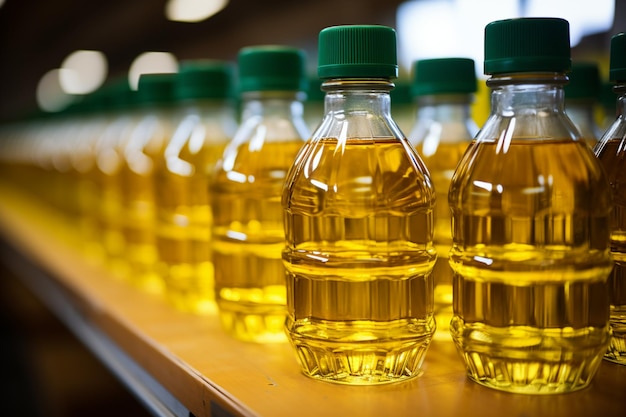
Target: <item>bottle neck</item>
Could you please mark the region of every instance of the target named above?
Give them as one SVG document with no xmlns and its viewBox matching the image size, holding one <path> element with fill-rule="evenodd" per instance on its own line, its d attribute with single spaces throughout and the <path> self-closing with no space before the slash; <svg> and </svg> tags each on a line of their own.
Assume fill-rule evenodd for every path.
<svg viewBox="0 0 626 417">
<path fill-rule="evenodd" d="M 494 76 L 487 81 L 487 85 L 491 90 L 491 113 L 507 117 L 513 117 L 525 114 L 556 113 L 564 113 L 564 92 L 563 87 L 568 81 L 568 77 L 561 73 L 524 73 L 520 74 L 506 74 Z"/>
<path fill-rule="evenodd" d="M 623 117 L 626 117 L 626 82 L 621 82 L 613 87 L 613 91 L 618 94 L 617 103 L 617 114 Z"/>
<path fill-rule="evenodd" d="M 242 120 L 258 117 L 266 118 L 269 117 L 278 117 L 290 119 L 301 119 L 303 116 L 303 106 L 304 94 L 300 92 L 284 91 L 256 91 L 254 92 L 247 92 L 242 94 L 242 111 L 241 116 Z"/>
<path fill-rule="evenodd" d="M 442 122 L 462 121 L 470 119 L 470 112 L 471 96 L 464 94 L 444 95 L 431 95 L 419 97 L 416 102 L 417 106 L 417 120 L 422 120 L 427 119 Z"/>
<path fill-rule="evenodd" d="M 324 112 L 327 114 L 336 114 L 340 113 L 351 114 L 366 114 L 377 115 L 385 117 L 390 117 L 390 110 L 391 106 L 390 91 L 394 88 L 394 84 L 388 79 L 330 79 L 323 82 L 321 89 L 326 92 L 324 103 Z"/>
</svg>

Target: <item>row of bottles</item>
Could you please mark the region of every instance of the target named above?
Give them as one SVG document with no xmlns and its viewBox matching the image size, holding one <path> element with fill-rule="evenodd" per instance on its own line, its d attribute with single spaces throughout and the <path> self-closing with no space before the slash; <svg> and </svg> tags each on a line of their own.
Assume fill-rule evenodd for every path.
<svg viewBox="0 0 626 417">
<path fill-rule="evenodd" d="M 326 28 L 319 33 L 318 79 L 307 78 L 304 51 L 287 46 L 257 46 L 240 49 L 236 64 L 207 60 L 183 62 L 177 74 L 142 74 L 135 92 L 123 80 L 89 96 L 69 115 L 3 128 L 1 169 L 4 182 L 30 192 L 36 202 L 61 214 L 61 238 L 138 288 L 165 297 L 180 310 L 211 316 L 217 313 L 225 331 L 237 339 L 260 343 L 290 341 L 305 375 L 321 380 L 358 385 L 402 381 L 420 374 L 432 339 L 453 340 L 471 378 L 482 385 L 511 392 L 549 393 L 579 390 L 589 384 L 603 358 L 626 365 L 626 300 L 623 268 L 624 194 L 621 185 L 624 131 L 625 70 L 623 33 L 614 37 L 611 49 L 611 78 L 616 84 L 619 116 L 602 136 L 593 105 L 599 86 L 597 66 L 581 63 L 570 67 L 569 24 L 563 19 L 537 18 L 494 21 L 485 30 L 485 69 L 491 94 L 491 113 L 479 131 L 470 111 L 478 85 L 474 60 L 463 58 L 424 59 L 414 63 L 412 82 L 393 93 L 398 73 L 395 30 L 386 26 L 352 25 Z M 310 87 L 323 93 L 313 101 Z"/>
</svg>

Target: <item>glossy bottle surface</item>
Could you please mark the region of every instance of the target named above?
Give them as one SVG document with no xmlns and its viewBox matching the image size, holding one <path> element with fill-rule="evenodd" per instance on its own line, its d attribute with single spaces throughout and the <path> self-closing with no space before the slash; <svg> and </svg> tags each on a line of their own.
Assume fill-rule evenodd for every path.
<svg viewBox="0 0 626 417">
<path fill-rule="evenodd" d="M 323 138 L 309 143 L 299 159 L 298 168 L 288 183 L 288 203 L 285 214 L 287 245 L 283 255 L 287 269 L 288 318 L 287 329 L 305 373 L 313 377 L 351 384 L 365 384 L 395 381 L 416 376 L 419 372 L 434 329 L 432 270 L 435 258 L 432 242 L 432 190 L 429 180 L 423 173 L 423 166 L 418 165 L 406 140 L 393 137 Z"/>
<path fill-rule="evenodd" d="M 595 153 L 607 172 L 613 195 L 613 205 L 611 229 L 611 251 L 614 262 L 614 267 L 609 279 L 610 309 L 610 321 L 613 334 L 605 359 L 617 363 L 626 365 L 626 169 L 626 151 L 625 147 L 626 131 L 626 122 L 624 118 L 624 108 L 626 101 L 624 94 L 626 88 L 621 87 L 622 95 L 618 101 L 620 115 L 613 125 L 609 128 L 594 149 Z"/>
<path fill-rule="evenodd" d="M 417 121 L 409 137 L 430 173 L 436 192 L 435 222 L 434 241 L 438 256 L 433 272 L 435 285 L 434 296 L 437 329 L 436 338 L 450 340 L 449 325 L 452 316 L 452 272 L 448 257 L 452 242 L 451 231 L 451 216 L 448 204 L 448 191 L 454 171 L 477 131 L 477 127 L 469 116 L 470 94 L 443 94 L 418 98 Z M 475 79 L 473 65 L 471 66 L 472 78 Z"/>
<path fill-rule="evenodd" d="M 453 212 L 453 248 L 450 259 L 454 274 L 454 317 L 451 324 L 451 334 L 468 367 L 469 376 L 478 382 L 494 388 L 521 393 L 547 393 L 572 391 L 586 386 L 594 375 L 609 339 L 607 328 L 608 306 L 606 282 L 610 267 L 607 244 L 609 203 L 605 177 L 586 144 L 572 139 L 513 137 L 507 141 L 483 138 L 479 134 L 478 141 L 471 146 L 452 182 L 449 201 Z"/>
<path fill-rule="evenodd" d="M 157 218 L 156 241 L 168 298 L 179 310 L 205 314 L 215 312 L 214 279 L 210 242 L 211 228 L 211 214 L 208 191 L 210 179 L 216 163 L 221 156 L 225 146 L 235 128 L 234 114 L 228 111 L 229 107 L 215 103 L 191 109 L 178 125 L 170 141 L 166 147 L 163 160 L 157 170 L 155 192 L 157 204 Z"/>
</svg>

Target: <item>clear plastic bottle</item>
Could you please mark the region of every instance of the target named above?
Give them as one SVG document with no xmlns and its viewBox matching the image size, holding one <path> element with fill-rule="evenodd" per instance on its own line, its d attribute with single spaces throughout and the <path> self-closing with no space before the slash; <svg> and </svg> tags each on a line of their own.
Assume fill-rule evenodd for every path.
<svg viewBox="0 0 626 417">
<path fill-rule="evenodd" d="M 207 314 L 216 312 L 214 292 L 213 269 L 210 252 L 210 235 L 211 213 L 209 205 L 208 188 L 209 180 L 217 161 L 221 157 L 227 142 L 231 140 L 237 126 L 233 98 L 233 65 L 222 61 L 204 60 L 182 61 L 175 87 L 175 96 L 184 114 L 174 131 L 157 166 L 155 190 L 157 215 L 156 238 L 159 260 L 163 267 L 162 273 L 165 283 L 167 297 L 178 309 L 194 313 Z"/>
<path fill-rule="evenodd" d="M 304 103 L 304 119 L 308 127 L 309 131 L 314 131 L 320 123 L 324 114 L 324 93 L 321 89 L 321 80 L 316 76 L 310 76 L 308 80 L 308 87 L 306 99 Z"/>
<path fill-rule="evenodd" d="M 610 322 L 612 329 L 612 338 L 604 359 L 626 366 L 626 33 L 621 32 L 612 37 L 611 44 L 610 67 L 610 77 L 616 84 L 614 90 L 619 95 L 617 101 L 618 117 L 603 135 L 594 149 L 595 153 L 607 172 L 613 195 L 612 229 L 611 236 L 611 250 L 615 264 L 609 279 L 610 314 Z"/>
<path fill-rule="evenodd" d="M 414 61 L 411 93 L 417 105 L 416 117 L 408 138 L 415 147 L 431 174 L 437 197 L 437 205 L 435 209 L 435 225 L 434 240 L 438 256 L 433 272 L 435 288 L 434 298 L 437 327 L 436 338 L 450 340 L 449 323 L 452 317 L 452 273 L 448 257 L 452 241 L 450 226 L 450 209 L 447 203 L 448 190 L 453 173 L 459 161 L 479 129 L 471 116 L 471 105 L 477 86 L 475 63 L 472 59 L 450 57 Z"/>
<path fill-rule="evenodd" d="M 125 259 L 125 242 L 123 232 L 123 216 L 121 184 L 120 178 L 123 161 L 122 140 L 130 134 L 137 121 L 136 91 L 131 89 L 126 78 L 113 80 L 105 86 L 106 119 L 104 128 L 95 140 L 94 150 L 95 154 L 95 167 L 92 173 L 98 199 L 96 203 L 96 209 L 93 213 L 96 227 L 96 233 L 100 235 L 106 266 L 117 277 L 125 276 L 127 272 L 127 265 Z"/>
<path fill-rule="evenodd" d="M 391 114 L 394 120 L 402 132 L 406 133 L 410 132 L 414 125 L 416 120 L 416 104 L 413 99 L 411 91 L 412 85 L 411 81 L 405 77 L 394 80 L 394 89 L 390 91 L 391 101 Z"/>
<path fill-rule="evenodd" d="M 242 48 L 238 55 L 239 85 L 242 101 L 241 122 L 233 139 L 227 146 L 212 179 L 209 195 L 212 213 L 212 257 L 215 273 L 216 300 L 223 328 L 231 335 L 240 340 L 260 343 L 285 341 L 284 323 L 286 312 L 285 285 L 285 272 L 281 259 L 281 251 L 285 242 L 280 201 L 282 189 L 287 173 L 309 133 L 303 118 L 303 104 L 307 83 L 304 52 L 288 46 L 268 45 Z"/>
<path fill-rule="evenodd" d="M 564 87 L 565 95 L 565 109 L 568 116 L 574 123 L 579 130 L 584 140 L 593 148 L 602 134 L 596 120 L 596 107 L 599 103 L 600 91 L 601 85 L 598 65 L 593 62 L 573 62 L 571 71 L 568 75 L 569 81 Z"/>
<path fill-rule="evenodd" d="M 283 258 L 287 271 L 287 292 L 288 314 L 286 329 L 305 375 L 324 381 L 358 385 L 378 384 L 406 380 L 419 374 L 435 328 L 433 313 L 433 269 L 436 257 L 433 239 L 434 190 L 426 168 L 391 116 L 390 94 L 397 71 L 395 31 L 390 27 L 371 25 L 349 25 L 326 28 L 319 33 L 318 71 L 326 93 L 324 119 L 300 153 L 287 179 L 282 201 L 286 236 Z"/>
<path fill-rule="evenodd" d="M 589 384 L 597 370 L 610 339 L 607 281 L 612 265 L 609 249 L 609 225 L 611 198 L 608 180 L 599 162 L 565 113 L 563 85 L 567 82 L 566 73 L 571 65 L 568 21 L 555 18 L 523 18 L 491 22 L 485 28 L 485 72 L 491 76 L 486 84 L 491 88 L 492 112 L 456 170 L 450 186 L 449 201 L 452 210 L 453 240 L 450 262 L 454 272 L 454 316 L 450 324 L 452 337 L 466 364 L 469 377 L 480 384 L 504 391 L 533 394 L 563 393 L 580 389 Z"/>
<path fill-rule="evenodd" d="M 122 228 L 125 247 L 124 257 L 128 267 L 126 272 L 129 282 L 141 289 L 154 294 L 162 294 L 165 284 L 158 268 L 158 255 L 156 245 L 155 173 L 157 165 L 170 139 L 179 116 L 178 109 L 174 94 L 174 87 L 177 77 L 177 73 L 146 73 L 139 76 L 137 98 L 140 112 L 137 122 L 127 137 L 122 138 L 121 143 L 122 160 L 119 178 L 121 190 L 122 214 Z"/>
</svg>

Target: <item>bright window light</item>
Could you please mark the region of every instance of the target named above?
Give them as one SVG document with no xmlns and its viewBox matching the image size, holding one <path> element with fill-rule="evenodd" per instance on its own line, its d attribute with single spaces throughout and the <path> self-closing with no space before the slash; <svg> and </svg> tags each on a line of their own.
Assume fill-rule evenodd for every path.
<svg viewBox="0 0 626 417">
<path fill-rule="evenodd" d="M 518 14 L 517 0 L 417 0 L 404 3 L 399 6 L 397 14 L 397 25 L 399 44 L 399 63 L 408 74 L 413 61 L 420 59 L 455 57 L 465 57 L 475 59 L 477 68 L 481 68 L 483 58 L 484 38 L 484 27 L 491 21 L 512 17 Z"/>
<path fill-rule="evenodd" d="M 520 17 L 560 17 L 569 21 L 571 45 L 575 46 L 583 36 L 610 30 L 614 17 L 614 0 L 553 0 L 549 1 L 541 0 L 412 0 L 400 5 L 397 12 L 398 52 L 399 64 L 406 73 L 410 72 L 412 62 L 418 59 L 449 57 L 467 57 L 475 60 L 477 69 L 481 69 L 484 58 L 484 29 L 487 24 L 496 20 Z"/>
<path fill-rule="evenodd" d="M 132 63 L 129 70 L 129 84 L 133 90 L 137 90 L 140 75 L 146 73 L 174 73 L 178 71 L 178 62 L 175 56 L 168 52 L 145 52 L 136 57 Z"/>
<path fill-rule="evenodd" d="M 188 22 L 198 22 L 206 19 L 224 9 L 228 3 L 228 0 L 169 0 L 166 5 L 165 12 L 166 18 L 173 21 Z"/>
<path fill-rule="evenodd" d="M 584 36 L 609 31 L 612 27 L 615 10 L 615 0 L 596 0 L 592 1 L 584 0 L 553 0 L 549 1 L 541 0 L 529 0 L 527 4 L 525 15 L 533 17 L 552 16 L 564 18 L 570 22 L 570 42 L 572 47 L 576 46 Z"/>
<path fill-rule="evenodd" d="M 36 94 L 37 103 L 40 109 L 47 112 L 57 112 L 63 110 L 72 102 L 73 98 L 71 95 L 67 94 L 61 86 L 61 74 L 67 70 L 62 69 L 53 69 L 44 74 L 37 85 Z"/>
<path fill-rule="evenodd" d="M 87 94 L 92 92 L 102 85 L 107 76 L 108 68 L 107 60 L 104 54 L 100 51 L 88 50 L 77 50 L 68 56 L 63 62 L 61 66 L 60 79 L 61 86 L 66 93 L 71 94 Z"/>
</svg>

